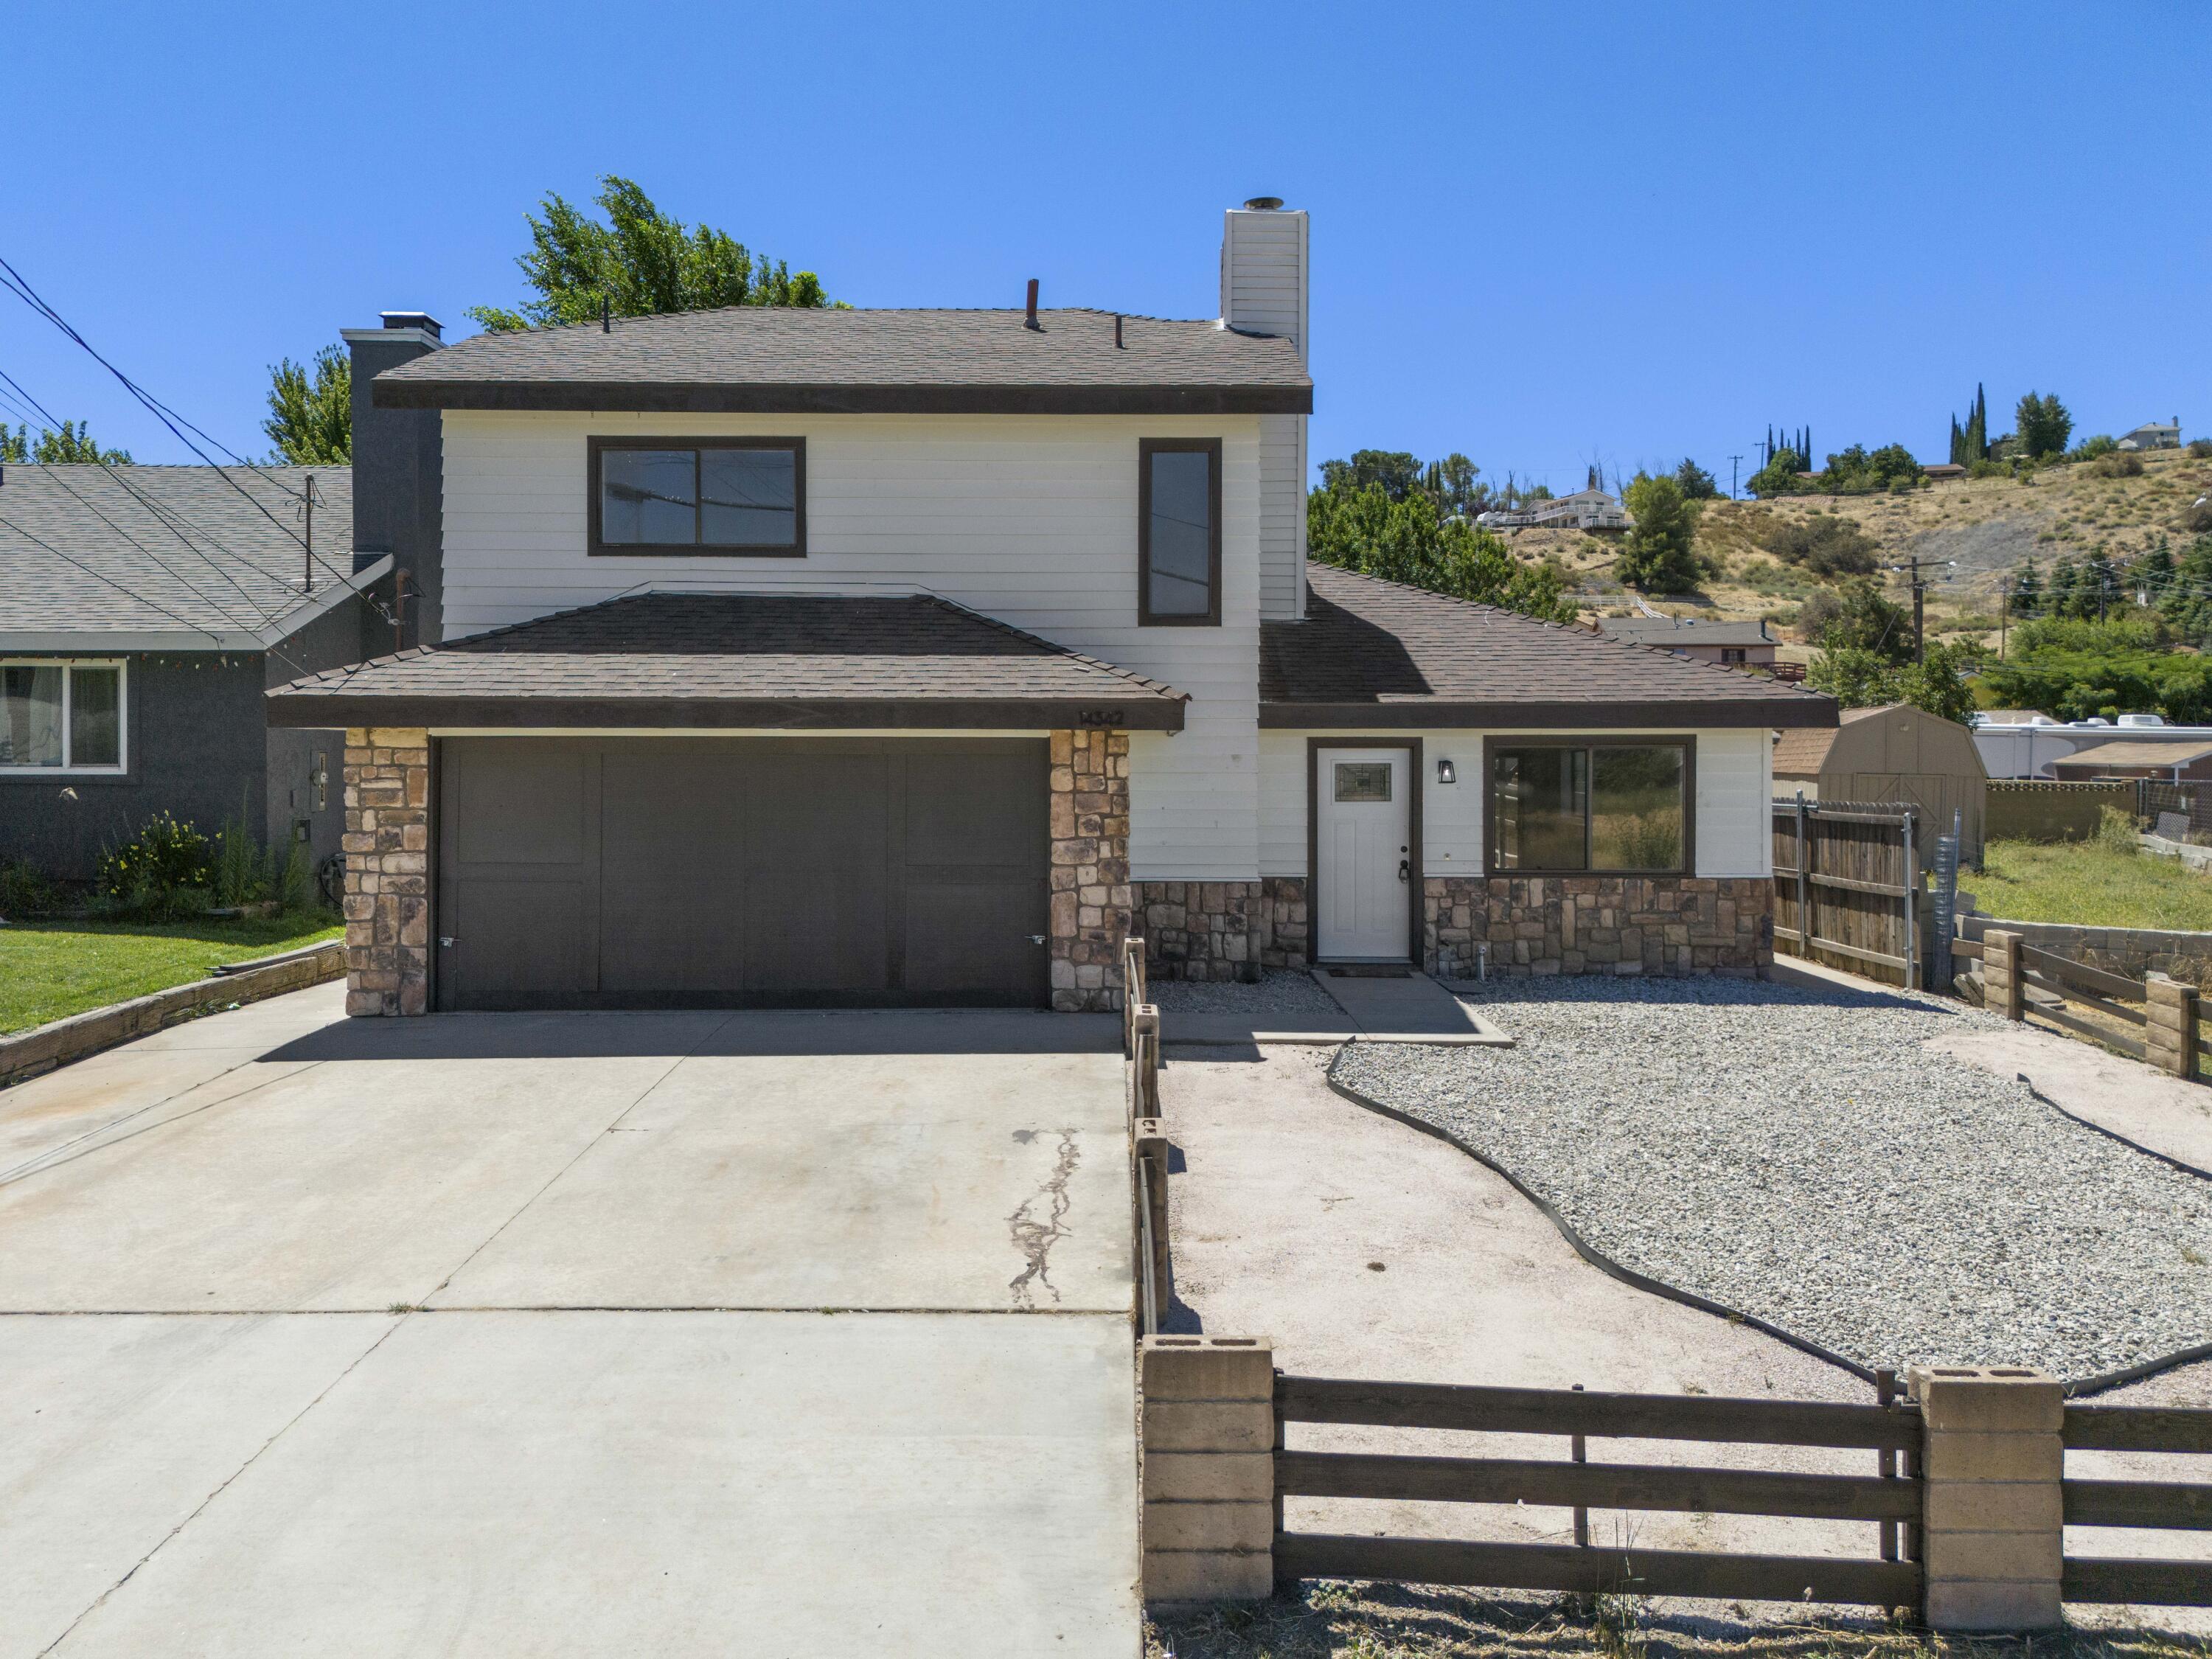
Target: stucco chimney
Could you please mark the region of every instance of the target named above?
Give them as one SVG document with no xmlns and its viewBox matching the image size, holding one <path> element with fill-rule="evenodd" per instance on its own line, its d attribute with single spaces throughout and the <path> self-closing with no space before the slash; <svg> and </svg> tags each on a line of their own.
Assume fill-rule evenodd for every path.
<svg viewBox="0 0 2212 1659">
<path fill-rule="evenodd" d="M 352 375 L 353 544 L 356 564 L 388 552 L 408 577 L 404 644 L 435 644 L 442 639 L 441 521 L 442 468 L 441 411 L 375 408 L 369 385 L 376 374 L 442 348 L 442 325 L 426 312 L 382 312 L 378 328 L 341 330 L 350 355 Z M 368 654 L 384 655 L 394 648 L 391 627 L 380 619 L 365 623 Z M 392 606 L 392 579 L 386 578 L 377 589 L 387 609 Z"/>
</svg>

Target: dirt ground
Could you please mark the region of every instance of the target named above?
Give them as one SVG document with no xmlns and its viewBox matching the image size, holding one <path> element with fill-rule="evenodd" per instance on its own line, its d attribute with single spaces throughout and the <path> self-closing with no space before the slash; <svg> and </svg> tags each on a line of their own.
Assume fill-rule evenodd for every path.
<svg viewBox="0 0 2212 1659">
<path fill-rule="evenodd" d="M 1161 1095 L 1176 1159 L 1170 1194 L 1175 1271 L 1170 1328 L 1268 1337 L 1285 1372 L 1380 1379 L 1805 1399 L 1871 1400 L 1859 1379 L 1753 1329 L 1628 1287 L 1581 1260 L 1545 1217 L 1502 1179 L 1455 1147 L 1343 1100 L 1324 1079 L 1333 1049 L 1274 1047 L 1171 1050 Z M 1547 1615 L 1540 1601 L 1492 1619 L 1480 1597 L 1376 1591 L 1420 1607 L 1370 1608 L 1345 1626 L 1400 1645 L 1314 1645 L 1344 1620 L 1343 1609 L 1274 1603 L 1267 1616 L 1289 1621 L 1255 1647 L 1220 1623 L 1182 1630 L 1177 1653 L 1506 1652 L 1553 1643 L 1530 1635 Z M 2033 1032 L 2002 1042 L 1981 1040 L 1978 1062 L 2027 1071 L 2054 1099 L 2187 1158 L 2212 1150 L 2212 1118 L 2190 1089 L 2083 1044 Z M 1589 1536 L 1597 1543 L 1801 1553 L 1871 1554 L 1870 1524 L 1592 1511 Z M 1285 1520 L 1293 1529 L 1565 1542 L 1572 1535 L 1567 1510 L 1292 1498 Z M 1872 1453 L 1610 1440 L 1590 1445 L 1592 1460 L 1872 1474 Z M 1543 1457 L 1563 1454 L 1557 1438 L 1293 1425 L 1292 1448 Z M 2082 1531 L 2069 1536 L 2078 1553 L 2194 1556 L 2212 1553 L 2212 1535 Z M 2212 1363 L 2187 1366 L 2103 1397 L 2112 1402 L 2212 1405 Z M 1676 1603 L 1638 1609 L 1692 1645 L 1732 1641 L 1711 1604 Z M 2081 1621 L 2119 1630 L 2176 1629 L 2186 1641 L 2212 1634 L 2212 1620 L 2178 1611 L 2112 1609 Z M 2203 1479 L 2185 1460 L 2075 1455 L 2074 1474 Z M 1737 1620 L 1769 1644 L 1800 1612 L 1770 1607 Z M 1862 1614 L 1830 1609 L 1847 1629 L 1872 1633 Z M 1584 1620 L 1558 1641 L 1597 1641 Z M 1531 1107 L 1541 1100 L 1542 1079 L 1530 1079 Z M 1443 1625 L 1474 1620 L 1446 1641 Z"/>
</svg>

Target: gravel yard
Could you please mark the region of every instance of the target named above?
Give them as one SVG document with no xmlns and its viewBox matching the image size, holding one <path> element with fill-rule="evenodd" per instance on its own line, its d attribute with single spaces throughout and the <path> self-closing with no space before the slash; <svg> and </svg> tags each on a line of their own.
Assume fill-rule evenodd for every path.
<svg viewBox="0 0 2212 1659">
<path fill-rule="evenodd" d="M 1256 983 L 1195 981 L 1155 979 L 1149 982 L 1148 992 L 1164 1016 L 1172 1012 L 1224 1013 L 1254 1017 L 1308 1014 L 1325 1017 L 1341 1016 L 1342 1009 L 1305 970 L 1271 973 Z"/>
<path fill-rule="evenodd" d="M 2106 1375 L 2212 1341 L 2212 1186 L 2060 1115 L 2019 1084 L 1920 1046 L 1937 1032 L 2001 1022 L 1944 1004 L 1884 994 L 1746 981 L 1578 978 L 1462 984 L 1453 988 L 1518 1040 L 1513 1049 L 1350 1044 L 1331 1073 L 1342 1085 L 1444 1128 L 1513 1173 L 1599 1250 L 1640 1273 L 1757 1316 L 1863 1364 L 2008 1363 L 2035 1364 L 2071 1380 Z"/>
</svg>

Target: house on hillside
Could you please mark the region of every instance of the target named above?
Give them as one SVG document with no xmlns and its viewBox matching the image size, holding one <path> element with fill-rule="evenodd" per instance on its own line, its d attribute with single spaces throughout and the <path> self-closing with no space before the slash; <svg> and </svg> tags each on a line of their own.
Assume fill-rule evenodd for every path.
<svg viewBox="0 0 2212 1659">
<path fill-rule="evenodd" d="M 276 725 L 348 728 L 349 1010 L 362 1015 L 471 1008 L 992 1004 L 1103 1011 L 1121 1003 L 1122 940 L 1140 933 L 1159 975 L 1220 980 L 1316 961 L 1434 965 L 1489 948 L 1498 970 L 1756 971 L 1771 956 L 1770 732 L 1834 723 L 1833 701 L 1675 656 L 1305 562 L 1307 217 L 1264 198 L 1225 215 L 1218 317 L 1171 320 L 1029 306 L 1004 310 L 723 310 L 475 337 L 366 376 L 365 422 L 435 428 L 435 455 L 374 483 L 388 521 L 438 527 L 407 550 L 440 595 L 439 633 L 419 648 L 299 678 L 270 694 Z"/>
<path fill-rule="evenodd" d="M 389 588 L 390 557 L 354 554 L 350 469 L 9 465 L 0 474 L 0 860 L 20 860 L 61 879 L 89 879 L 105 849 L 126 841 L 152 816 L 165 811 L 211 836 L 238 813 L 270 844 L 303 841 L 319 865 L 340 847 L 342 732 L 268 725 L 264 689 L 392 646 L 393 635 L 368 594 Z"/>
<path fill-rule="evenodd" d="M 1970 729 L 1905 703 L 1843 711 L 1838 726 L 1784 731 L 1775 745 L 1772 763 L 1776 794 L 1784 799 L 1802 793 L 1808 799 L 1903 805 L 1917 810 L 1921 828 L 1916 843 L 1923 867 L 1932 867 L 1937 836 L 1949 833 L 1955 812 L 1961 829 L 1961 860 L 1978 866 L 1983 856 L 1988 774 Z"/>
<path fill-rule="evenodd" d="M 1650 617 L 1607 617 L 1599 622 L 1601 631 L 1609 637 L 1730 666 L 1771 666 L 1775 661 L 1778 642 L 1769 632 L 1765 620 L 1705 622 L 1687 618 Z"/>
<path fill-rule="evenodd" d="M 1618 496 L 1593 486 L 1569 495 L 1529 503 L 1516 510 L 1493 509 L 1478 515 L 1477 524 L 1488 529 L 1536 527 L 1595 532 L 1623 532 L 1632 527 L 1634 521 Z"/>
<path fill-rule="evenodd" d="M 2081 781 L 2101 779 L 2145 779 L 2168 783 L 2212 782 L 2212 743 L 2199 738 L 2156 740 L 2119 739 L 2083 747 L 2049 765 L 2052 776 L 2063 781 Z"/>
<path fill-rule="evenodd" d="M 2179 417 L 2177 414 L 2172 422 L 2146 422 L 2121 435 L 2117 441 L 2117 447 L 2124 451 L 2139 451 L 2180 448 L 2181 445 Z"/>
</svg>

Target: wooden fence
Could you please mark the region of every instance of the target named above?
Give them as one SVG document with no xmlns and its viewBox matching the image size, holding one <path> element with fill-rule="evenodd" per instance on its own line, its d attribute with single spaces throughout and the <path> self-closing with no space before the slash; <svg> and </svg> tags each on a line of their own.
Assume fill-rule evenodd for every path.
<svg viewBox="0 0 2212 1659">
<path fill-rule="evenodd" d="M 1884 1403 L 1863 1404 L 1674 1396 L 1278 1376 L 1274 1401 L 1277 1428 L 1274 1570 L 1278 1578 L 1356 1577 L 1540 1590 L 1917 1606 L 1922 1589 L 1915 1533 L 1922 1510 L 1919 1414 L 1885 1373 Z M 1575 1543 L 1557 1545 L 1290 1532 L 1281 1524 L 1284 1498 L 1318 1497 L 1492 1504 L 1531 1504 L 1572 1509 Z M 1589 1508 L 1871 1522 L 1875 1551 L 1865 1558 L 1626 1549 L 1591 1545 L 1586 1516 Z M 1570 1459 L 1547 1461 L 1281 1450 L 1283 1424 L 1330 1424 L 1568 1437 Z M 1855 1475 L 1586 1462 L 1587 1439 L 1601 1437 L 1866 1449 L 1876 1453 L 1875 1473 Z"/>
<path fill-rule="evenodd" d="M 1991 928 L 1980 941 L 1953 940 L 1950 950 L 1957 958 L 1980 961 L 1983 1004 L 1988 1011 L 2015 1021 L 2041 1021 L 2188 1080 L 2203 1080 L 2212 1070 L 2212 1048 L 2203 1033 L 2197 988 L 2155 972 L 2137 980 L 2028 945 L 2016 933 Z"/>
<path fill-rule="evenodd" d="M 1772 855 L 1775 890 L 1775 939 L 1778 949 L 1851 972 L 1901 985 L 1917 985 L 1921 979 L 1920 915 L 1923 895 L 1917 847 L 1917 813 L 1882 804 L 1818 801 L 1800 799 L 1772 803 Z"/>
<path fill-rule="evenodd" d="M 2063 1521 L 2066 1525 L 2197 1531 L 2212 1530 L 2212 1485 L 2179 1482 L 2075 1479 L 2062 1481 Z M 2068 1555 L 2062 1564 L 2062 1594 L 2069 1602 L 2212 1607 L 2212 1561 Z M 2068 1449 L 2130 1451 L 2176 1454 L 2212 1454 L 2212 1410 L 2069 1405 L 2064 1413 L 2062 1439 Z"/>
</svg>

